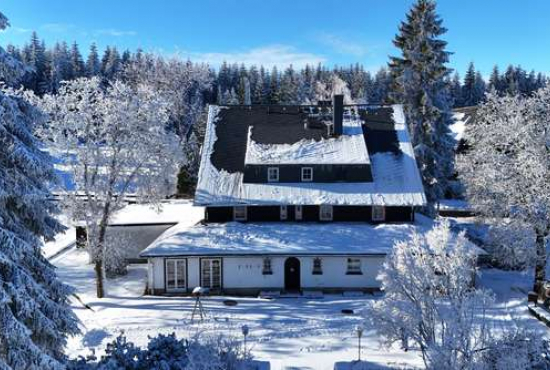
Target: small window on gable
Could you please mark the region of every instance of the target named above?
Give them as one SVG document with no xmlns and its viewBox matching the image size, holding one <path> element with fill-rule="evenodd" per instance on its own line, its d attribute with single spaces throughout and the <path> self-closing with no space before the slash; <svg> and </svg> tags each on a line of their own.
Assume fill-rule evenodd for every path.
<svg viewBox="0 0 550 370">
<path fill-rule="evenodd" d="M 322 221 L 332 221 L 333 219 L 333 209 L 332 205 L 321 205 L 319 209 L 319 219 Z"/>
<path fill-rule="evenodd" d="M 271 258 L 267 257 L 263 259 L 263 263 L 262 274 L 265 275 L 271 275 L 273 274 L 272 269 Z"/>
<path fill-rule="evenodd" d="M 280 205 L 280 219 L 283 220 L 287 220 L 288 216 L 288 207 L 286 205 L 282 205 L 281 207 Z"/>
<path fill-rule="evenodd" d="M 348 258 L 347 261 L 347 269 L 346 274 L 349 275 L 362 275 L 361 260 L 360 258 Z"/>
<path fill-rule="evenodd" d="M 233 207 L 233 217 L 235 221 L 246 221 L 247 219 L 247 207 L 245 206 L 237 206 Z"/>
<path fill-rule="evenodd" d="M 303 218 L 303 212 L 302 205 L 296 205 L 295 208 L 295 220 L 302 220 Z"/>
<path fill-rule="evenodd" d="M 385 219 L 385 207 L 383 206 L 372 206 L 372 221 L 384 221 Z"/>
<path fill-rule="evenodd" d="M 321 275 L 323 274 L 322 267 L 322 259 L 317 257 L 313 259 L 313 265 L 312 274 L 315 275 Z"/>
<path fill-rule="evenodd" d="M 309 182 L 313 181 L 313 168 L 311 167 L 302 167 L 301 170 L 301 181 L 304 182 Z"/>
<path fill-rule="evenodd" d="M 279 168 L 277 167 L 268 167 L 268 182 L 278 182 L 279 180 Z"/>
</svg>

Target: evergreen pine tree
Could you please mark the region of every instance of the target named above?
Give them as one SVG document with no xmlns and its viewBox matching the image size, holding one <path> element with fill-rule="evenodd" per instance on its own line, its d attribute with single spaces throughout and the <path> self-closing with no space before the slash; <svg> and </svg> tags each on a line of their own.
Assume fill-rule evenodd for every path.
<svg viewBox="0 0 550 370">
<path fill-rule="evenodd" d="M 462 88 L 459 75 L 457 71 L 453 77 L 450 83 L 451 85 L 450 90 L 453 102 L 453 106 L 456 107 L 461 107 L 463 106 L 462 99 Z"/>
<path fill-rule="evenodd" d="M 269 88 L 269 103 L 272 104 L 279 104 L 281 100 L 280 93 L 279 74 L 278 70 L 276 66 L 274 66 L 272 70 L 270 75 Z"/>
<path fill-rule="evenodd" d="M 447 31 L 442 25 L 442 19 L 437 15 L 435 2 L 431 0 L 418 0 L 413 6 L 394 41 L 395 46 L 401 50 L 402 55 L 398 57 L 391 57 L 390 66 L 393 82 L 392 100 L 404 104 L 404 110 L 410 130 L 418 164 L 420 168 L 428 201 L 431 205 L 442 198 L 449 187 L 449 183 L 454 171 L 454 144 L 449 134 L 449 125 L 453 122 L 449 91 L 446 79 L 450 72 L 446 65 L 449 59 L 449 53 L 445 50 L 447 43 L 439 38 Z"/>
<path fill-rule="evenodd" d="M 88 77 L 92 77 L 97 76 L 100 72 L 101 67 L 100 63 L 99 58 L 97 47 L 95 43 L 91 44 L 86 64 L 86 74 Z"/>
<path fill-rule="evenodd" d="M 70 53 L 70 59 L 72 71 L 73 74 L 72 79 L 81 77 L 85 76 L 85 65 L 81 54 L 79 50 L 77 42 L 73 42 Z"/>
<path fill-rule="evenodd" d="M 38 142 L 33 133 L 33 127 L 41 117 L 40 113 L 20 95 L 0 91 L 0 199 L 0 283 L 0 369 L 62 369 L 63 352 L 68 335 L 78 333 L 77 320 L 67 302 L 72 290 L 57 279 L 54 268 L 41 253 L 42 238 L 49 240 L 63 228 L 52 215 L 56 213 L 56 207 L 51 201 L 47 183 L 56 179 L 51 158 L 41 150 Z M 0 47 L 0 65 L 10 67 L 12 75 L 20 74 L 22 67 L 14 61 Z M 0 12 L 0 30 L 4 28 L 1 21 L 4 17 Z"/>
<path fill-rule="evenodd" d="M 502 86 L 501 76 L 497 65 L 495 65 L 492 70 L 492 72 L 489 79 L 489 87 L 488 85 L 489 90 L 494 91 L 500 94 L 503 91 Z"/>
<path fill-rule="evenodd" d="M 477 104 L 477 99 L 475 89 L 476 81 L 476 73 L 474 64 L 471 62 L 468 68 L 464 78 L 464 82 L 462 88 L 462 102 L 461 102 L 463 106 L 473 106 Z"/>
</svg>

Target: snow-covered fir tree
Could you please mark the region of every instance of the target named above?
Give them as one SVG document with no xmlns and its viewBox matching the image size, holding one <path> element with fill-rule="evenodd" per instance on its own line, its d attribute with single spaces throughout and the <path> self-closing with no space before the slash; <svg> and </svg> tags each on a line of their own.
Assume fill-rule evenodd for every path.
<svg viewBox="0 0 550 370">
<path fill-rule="evenodd" d="M 449 134 L 449 125 L 453 122 L 449 89 L 446 79 L 450 72 L 446 65 L 449 59 L 449 53 L 445 50 L 447 43 L 439 38 L 446 32 L 441 19 L 437 14 L 435 0 L 417 0 L 401 25 L 394 41 L 395 46 L 401 50 L 402 55 L 398 57 L 391 57 L 390 66 L 393 79 L 393 100 L 403 105 L 411 133 L 411 137 L 429 203 L 433 204 L 444 196 L 454 171 L 453 156 L 454 144 Z"/>
<path fill-rule="evenodd" d="M 487 216 L 488 221 L 496 222 L 510 218 L 531 227 L 534 237 L 533 244 L 536 248 L 536 257 L 534 290 L 540 292 L 541 284 L 545 280 L 546 262 L 546 243 L 550 230 L 550 142 L 550 88 L 544 88 L 531 97 L 525 97 L 517 95 L 498 96 L 494 93 L 488 95 L 487 102 L 478 109 L 475 120 L 471 123 L 466 132 L 466 139 L 471 149 L 463 156 L 459 157 L 459 172 L 465 184 L 468 198 L 479 214 Z"/>
<path fill-rule="evenodd" d="M 96 44 L 92 43 L 89 51 L 86 63 L 86 76 L 89 77 L 93 77 L 98 75 L 100 71 L 101 66 L 100 65 L 99 57 Z"/>
<path fill-rule="evenodd" d="M 99 78 L 87 79 L 83 78 L 64 84 L 56 95 L 47 95 L 38 102 L 49 115 L 44 135 L 51 141 L 53 149 L 68 168 L 73 183 L 68 190 L 67 203 L 74 219 L 85 222 L 88 231 L 89 249 L 97 276 L 97 294 L 99 298 L 103 297 L 103 268 L 105 256 L 112 255 L 106 252 L 106 231 L 111 215 L 125 205 L 125 195 L 129 193 L 135 194 L 139 202 L 155 203 L 174 192 L 177 172 L 181 157 L 181 152 L 177 136 L 167 131 L 169 115 L 167 101 L 148 85 L 131 86 L 117 81 L 104 88 Z M 83 197 L 69 196 L 76 193 L 86 195 Z"/>
<path fill-rule="evenodd" d="M 63 352 L 68 336 L 78 332 L 77 321 L 68 304 L 68 298 L 73 290 L 59 281 L 53 266 L 46 260 L 41 249 L 43 239 L 50 240 L 63 229 L 54 217 L 58 210 L 50 199 L 48 183 L 56 180 L 51 158 L 42 150 L 41 145 L 33 133 L 35 125 L 42 119 L 41 113 L 28 102 L 24 94 L 5 90 L 0 92 L 0 369 L 62 369 Z M 2 72 L 15 76 L 23 74 L 22 66 L 13 60 L 0 47 L 0 63 Z M 0 30 L 9 25 L 4 15 L 0 12 Z"/>
</svg>

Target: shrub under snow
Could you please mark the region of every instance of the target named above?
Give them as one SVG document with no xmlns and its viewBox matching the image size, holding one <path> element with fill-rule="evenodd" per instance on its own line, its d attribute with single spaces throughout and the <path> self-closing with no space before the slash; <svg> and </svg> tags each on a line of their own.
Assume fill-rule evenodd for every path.
<svg viewBox="0 0 550 370">
<path fill-rule="evenodd" d="M 196 337 L 189 340 L 183 339 L 177 339 L 174 333 L 169 335 L 160 334 L 156 337 L 151 338 L 146 349 L 142 349 L 127 340 L 123 334 L 107 345 L 106 353 L 98 362 L 96 356 L 90 356 L 86 358 L 81 357 L 68 363 L 68 370 L 109 370 L 113 369 L 146 370 L 152 369 L 171 370 L 187 369 L 202 370 L 223 370 L 242 369 L 251 358 L 249 354 L 243 351 L 241 346 L 235 341 L 221 337 L 204 339 Z"/>
</svg>

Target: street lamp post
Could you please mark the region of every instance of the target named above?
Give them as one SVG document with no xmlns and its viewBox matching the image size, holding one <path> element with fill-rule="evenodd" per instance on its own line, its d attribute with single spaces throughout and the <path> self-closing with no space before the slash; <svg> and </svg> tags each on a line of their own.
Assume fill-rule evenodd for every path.
<svg viewBox="0 0 550 370">
<path fill-rule="evenodd" d="M 249 333 L 249 328 L 247 325 L 243 325 L 241 328 L 244 339 L 243 345 L 244 351 L 245 357 L 246 355 L 246 351 L 247 337 Z"/>
<path fill-rule="evenodd" d="M 364 330 L 362 326 L 358 325 L 355 329 L 358 339 L 358 361 L 361 361 L 361 339 L 363 334 L 363 330 Z"/>
</svg>

